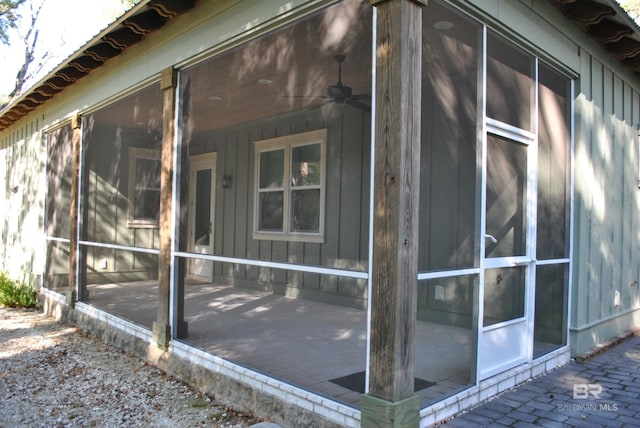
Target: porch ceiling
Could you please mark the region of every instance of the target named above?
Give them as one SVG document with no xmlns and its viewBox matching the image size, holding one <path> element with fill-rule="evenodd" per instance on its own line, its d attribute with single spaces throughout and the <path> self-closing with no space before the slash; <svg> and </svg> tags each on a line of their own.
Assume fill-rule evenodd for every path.
<svg viewBox="0 0 640 428">
<path fill-rule="evenodd" d="M 100 67 L 108 60 L 119 55 L 127 48 L 140 42 L 150 33 L 161 29 L 177 16 L 186 12 L 196 6 L 197 0 L 148 0 L 140 3 L 95 37 L 31 88 L 0 111 L 0 131 L 7 128 L 38 107 L 92 71 Z M 640 77 L 640 28 L 622 9 L 615 0 L 549 0 L 563 15 L 590 36 L 604 45 L 611 55 L 621 62 L 636 75 Z"/>
</svg>

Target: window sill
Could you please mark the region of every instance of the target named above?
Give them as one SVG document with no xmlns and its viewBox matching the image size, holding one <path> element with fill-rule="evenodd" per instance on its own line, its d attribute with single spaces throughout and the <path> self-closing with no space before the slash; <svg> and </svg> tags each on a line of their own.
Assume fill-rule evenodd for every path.
<svg viewBox="0 0 640 428">
<path fill-rule="evenodd" d="M 324 237 L 322 234 L 286 233 L 281 233 L 253 232 L 253 239 L 256 240 L 283 241 L 290 242 L 313 243 L 324 243 Z"/>
</svg>

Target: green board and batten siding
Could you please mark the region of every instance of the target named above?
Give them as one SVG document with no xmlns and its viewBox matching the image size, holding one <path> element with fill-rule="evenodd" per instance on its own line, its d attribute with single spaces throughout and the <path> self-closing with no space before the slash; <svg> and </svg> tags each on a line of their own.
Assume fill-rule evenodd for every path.
<svg viewBox="0 0 640 428">
<path fill-rule="evenodd" d="M 576 98 L 575 171 L 574 260 L 571 329 L 572 347 L 576 353 L 580 353 L 609 338 L 640 324 L 640 293 L 638 285 L 634 285 L 640 277 L 640 190 L 638 186 L 639 141 L 637 128 L 640 121 L 640 98 L 637 79 L 631 80 L 624 70 L 615 69 L 583 50 L 578 91 Z M 614 306 L 616 290 L 620 293 L 620 305 Z"/>
</svg>

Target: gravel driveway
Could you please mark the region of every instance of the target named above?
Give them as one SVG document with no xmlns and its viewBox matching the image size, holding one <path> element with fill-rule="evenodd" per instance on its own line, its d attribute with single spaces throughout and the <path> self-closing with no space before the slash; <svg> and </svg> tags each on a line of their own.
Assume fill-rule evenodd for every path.
<svg viewBox="0 0 640 428">
<path fill-rule="evenodd" d="M 247 427 L 260 422 L 250 416 L 241 414 L 218 404 L 156 368 L 111 346 L 85 335 L 76 328 L 59 322 L 35 310 L 0 308 L 0 427 L 177 427 Z"/>
</svg>

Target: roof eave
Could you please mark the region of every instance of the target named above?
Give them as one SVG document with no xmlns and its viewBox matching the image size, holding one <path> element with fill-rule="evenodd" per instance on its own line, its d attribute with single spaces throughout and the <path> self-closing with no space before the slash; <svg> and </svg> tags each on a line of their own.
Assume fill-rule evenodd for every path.
<svg viewBox="0 0 640 428">
<path fill-rule="evenodd" d="M 142 0 L 134 6 L 86 43 L 44 77 L 7 105 L 0 112 L 0 130 L 7 128 L 69 86 L 101 66 L 110 59 L 119 55 L 126 49 L 140 42 L 149 34 L 165 26 L 175 17 L 193 8 L 196 0 Z"/>
</svg>

